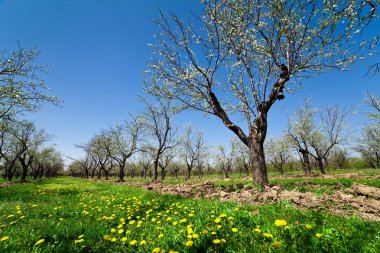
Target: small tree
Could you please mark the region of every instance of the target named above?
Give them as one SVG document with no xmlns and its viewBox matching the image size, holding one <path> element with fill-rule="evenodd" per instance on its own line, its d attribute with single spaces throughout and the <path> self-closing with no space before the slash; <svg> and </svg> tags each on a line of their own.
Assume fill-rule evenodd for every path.
<svg viewBox="0 0 380 253">
<path fill-rule="evenodd" d="M 284 166 L 285 164 L 291 156 L 289 148 L 289 145 L 285 137 L 281 137 L 277 138 L 270 138 L 266 145 L 267 152 L 269 160 L 269 161 L 279 173 L 284 174 Z"/>
</svg>

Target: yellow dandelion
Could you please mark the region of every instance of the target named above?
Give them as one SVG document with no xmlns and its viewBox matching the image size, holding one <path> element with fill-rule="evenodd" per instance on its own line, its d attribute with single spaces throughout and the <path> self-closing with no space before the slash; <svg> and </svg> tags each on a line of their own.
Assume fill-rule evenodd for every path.
<svg viewBox="0 0 380 253">
<path fill-rule="evenodd" d="M 273 246 L 274 246 L 278 248 L 282 245 L 281 244 L 280 242 L 276 240 L 276 241 L 273 242 Z"/>
<path fill-rule="evenodd" d="M 161 238 L 165 236 L 161 233 L 161 234 L 158 235 L 158 238 Z"/>
<path fill-rule="evenodd" d="M 232 230 L 231 228 L 232 232 L 236 233 L 237 231 L 238 233 L 238 229 L 236 228 L 232 228 Z"/>
<path fill-rule="evenodd" d="M 140 245 L 146 245 L 148 243 L 144 240 L 143 239 L 140 243 Z"/>
<path fill-rule="evenodd" d="M 226 240 L 225 239 L 221 239 L 222 244 L 223 243 L 226 243 Z"/>
<path fill-rule="evenodd" d="M 199 234 L 195 233 L 192 235 L 193 240 L 194 239 L 195 239 L 199 238 Z"/>
<path fill-rule="evenodd" d="M 134 245 L 138 242 L 135 240 L 133 240 L 129 242 L 130 245 Z"/>
<path fill-rule="evenodd" d="M 124 231 L 124 229 L 119 229 L 118 232 L 120 234 L 122 234 Z"/>
<path fill-rule="evenodd" d="M 258 228 L 257 227 L 254 231 L 258 233 L 260 233 L 262 231 Z"/>
<path fill-rule="evenodd" d="M 224 214 L 219 215 L 220 218 L 226 217 L 227 215 L 223 213 Z"/>
<path fill-rule="evenodd" d="M 202 232 L 202 234 L 207 234 L 209 232 L 205 229 L 203 229 Z"/>
<path fill-rule="evenodd" d="M 128 224 L 133 225 L 135 222 L 135 220 L 132 220 L 128 222 L 130 223 Z"/>
<path fill-rule="evenodd" d="M 218 229 L 222 228 L 222 225 L 218 225 L 217 227 Z"/>
<path fill-rule="evenodd" d="M 312 225 L 308 224 L 305 225 L 306 229 L 311 229 L 312 227 Z"/>
<path fill-rule="evenodd" d="M 176 221 L 175 220 L 172 224 L 174 225 L 172 226 L 175 226 L 179 223 Z"/>
<path fill-rule="evenodd" d="M 269 233 L 263 233 L 264 236 L 268 238 L 273 238 L 273 235 Z"/>
<path fill-rule="evenodd" d="M 191 247 L 193 245 L 193 241 L 189 240 L 188 240 L 185 245 L 188 247 Z"/>
<path fill-rule="evenodd" d="M 211 232 L 212 235 L 216 235 L 217 233 L 214 231 Z"/>
<path fill-rule="evenodd" d="M 116 231 L 115 227 L 114 229 L 113 227 L 111 230 L 111 233 L 115 233 Z"/>
<path fill-rule="evenodd" d="M 84 241 L 84 239 L 78 239 L 80 240 L 75 240 L 74 242 L 75 244 L 80 243 Z"/>
<path fill-rule="evenodd" d="M 283 228 L 287 229 L 290 229 L 290 226 L 286 226 Z"/>
<path fill-rule="evenodd" d="M 42 239 L 38 240 L 35 244 L 35 246 L 42 244 L 45 240 L 46 239 Z"/>
<path fill-rule="evenodd" d="M 112 238 L 108 235 L 104 235 L 104 237 L 103 238 L 108 241 L 112 240 L 110 239 Z"/>
<path fill-rule="evenodd" d="M 9 239 L 11 237 L 8 236 L 4 236 L 6 237 L 2 237 L 0 240 L 0 241 L 4 241 Z"/>
<path fill-rule="evenodd" d="M 157 247 L 153 249 L 152 252 L 153 253 L 160 253 L 160 249 L 161 248 Z"/>
<path fill-rule="evenodd" d="M 84 237 L 84 234 L 80 235 L 77 237 L 80 239 Z"/>
<path fill-rule="evenodd" d="M 214 239 L 213 242 L 215 244 L 220 244 L 221 242 L 221 240 L 219 239 Z"/>
<path fill-rule="evenodd" d="M 216 223 L 220 223 L 221 221 L 221 219 L 220 218 L 217 218 L 213 221 Z"/>
<path fill-rule="evenodd" d="M 323 237 L 322 236 L 322 234 L 320 233 L 316 233 L 316 237 L 319 238 Z"/>
<path fill-rule="evenodd" d="M 112 242 L 116 242 L 117 239 L 116 238 L 112 238 L 111 241 Z"/>
<path fill-rule="evenodd" d="M 118 230 L 119 229 L 123 227 L 123 224 L 119 224 L 118 226 Z"/>
<path fill-rule="evenodd" d="M 284 220 L 276 220 L 275 223 L 276 226 L 286 226 L 287 224 L 288 223 Z"/>
</svg>

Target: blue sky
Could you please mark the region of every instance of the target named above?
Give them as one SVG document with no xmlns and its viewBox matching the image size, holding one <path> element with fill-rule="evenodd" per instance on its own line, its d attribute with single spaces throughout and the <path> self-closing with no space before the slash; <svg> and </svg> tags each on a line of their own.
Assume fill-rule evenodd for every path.
<svg viewBox="0 0 380 253">
<path fill-rule="evenodd" d="M 148 19 L 157 15 L 157 0 L 130 1 L 118 0 L 107 1 L 103 0 L 56 0 L 52 1 L 40 0 L 0 0 L 0 50 L 17 48 L 17 40 L 23 48 L 35 47 L 42 51 L 38 61 L 42 64 L 49 64 L 48 73 L 40 76 L 46 81 L 46 85 L 51 88 L 50 93 L 65 101 L 62 108 L 47 105 L 43 106 L 41 111 L 28 117 L 36 121 L 37 126 L 46 130 L 55 136 L 54 142 L 64 155 L 79 158 L 81 154 L 80 150 L 74 148 L 74 144 L 86 142 L 94 133 L 122 121 L 130 113 L 137 113 L 143 109 L 137 101 L 142 92 L 143 71 L 151 55 L 151 50 L 146 44 L 154 42 L 153 34 L 157 32 L 156 26 Z M 380 76 L 365 76 L 365 65 L 355 67 L 354 71 L 342 73 L 332 72 L 304 81 L 303 89 L 295 95 L 287 95 L 286 99 L 275 104 L 269 115 L 269 135 L 280 135 L 287 123 L 287 113 L 292 114 L 305 98 L 310 97 L 316 106 L 323 106 L 327 104 L 338 104 L 358 113 L 351 120 L 353 128 L 358 129 L 366 120 L 363 114 L 367 109 L 363 102 L 366 90 L 380 97 Z M 180 125 L 190 121 L 196 127 L 203 129 L 206 138 L 210 144 L 226 143 L 233 136 L 218 119 L 205 117 L 200 112 L 186 112 L 175 118 L 176 122 Z M 180 16 L 187 17 L 191 12 L 198 13 L 200 8 L 198 0 L 160 0 L 160 7 L 165 10 L 172 10 Z"/>
</svg>

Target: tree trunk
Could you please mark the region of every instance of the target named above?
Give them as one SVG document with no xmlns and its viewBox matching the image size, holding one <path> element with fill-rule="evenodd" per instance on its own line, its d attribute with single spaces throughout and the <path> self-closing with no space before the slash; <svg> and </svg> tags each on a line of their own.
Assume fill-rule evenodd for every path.
<svg viewBox="0 0 380 253">
<path fill-rule="evenodd" d="M 321 158 L 317 158 L 316 161 L 317 159 L 318 166 L 322 174 L 326 174 L 323 163 L 323 159 Z"/>
<path fill-rule="evenodd" d="M 310 175 L 311 173 L 311 169 L 310 165 L 309 154 L 306 150 L 301 150 L 300 148 L 299 152 L 300 151 L 302 155 L 302 159 L 304 164 L 304 171 L 306 175 Z"/>
<path fill-rule="evenodd" d="M 125 181 L 124 178 L 125 175 L 124 170 L 124 165 L 122 165 L 124 164 L 120 165 L 119 170 L 119 178 L 120 182 L 124 182 Z"/>
<path fill-rule="evenodd" d="M 158 160 L 156 159 L 153 164 L 153 181 L 156 181 L 158 178 Z"/>
<path fill-rule="evenodd" d="M 249 148 L 251 162 L 253 169 L 253 178 L 255 183 L 263 187 L 269 183 L 267 175 L 267 170 L 265 161 L 265 157 L 263 144 L 264 143 L 259 140 L 255 138 L 254 137 L 251 141 Z"/>
<path fill-rule="evenodd" d="M 161 180 L 164 180 L 165 176 L 166 176 L 165 169 L 166 168 L 161 168 Z"/>
</svg>

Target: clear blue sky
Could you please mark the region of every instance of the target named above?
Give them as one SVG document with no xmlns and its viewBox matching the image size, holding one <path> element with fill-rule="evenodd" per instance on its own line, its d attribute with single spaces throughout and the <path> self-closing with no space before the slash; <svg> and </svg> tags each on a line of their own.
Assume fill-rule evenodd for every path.
<svg viewBox="0 0 380 253">
<path fill-rule="evenodd" d="M 151 49 L 146 45 L 154 41 L 153 35 L 157 32 L 156 26 L 148 19 L 157 15 L 157 0 L 128 1 L 124 0 L 56 0 L 52 1 L 40 0 L 0 0 L 0 50 L 17 48 L 17 40 L 23 48 L 36 47 L 42 52 L 39 58 L 40 64 L 49 64 L 48 74 L 42 76 L 50 90 L 51 94 L 57 96 L 64 101 L 63 107 L 59 108 L 49 105 L 43 106 L 41 111 L 29 117 L 36 122 L 37 126 L 46 130 L 55 136 L 54 141 L 62 154 L 77 158 L 81 156 L 80 150 L 74 148 L 74 144 L 86 142 L 94 133 L 122 121 L 130 113 L 136 113 L 142 110 L 141 105 L 137 102 L 139 94 L 142 94 L 142 73 L 151 55 Z M 359 113 L 350 121 L 356 130 L 367 119 L 362 115 L 367 109 L 362 101 L 367 90 L 380 97 L 380 74 L 376 76 L 365 76 L 365 65 L 355 67 L 354 71 L 345 73 L 333 72 L 305 81 L 302 90 L 294 95 L 287 95 L 285 100 L 276 103 L 269 116 L 269 135 L 280 135 L 287 123 L 287 113 L 293 113 L 305 97 L 311 97 L 316 106 L 323 106 L 327 104 L 339 104 Z M 204 130 L 207 141 L 212 144 L 226 143 L 232 135 L 216 118 L 206 119 L 202 113 L 194 112 L 186 112 L 177 117 L 176 122 L 180 125 L 190 121 L 194 126 Z M 161 9 L 170 10 L 185 18 L 192 12 L 199 12 L 199 2 L 195 0 L 160 0 Z"/>
</svg>

